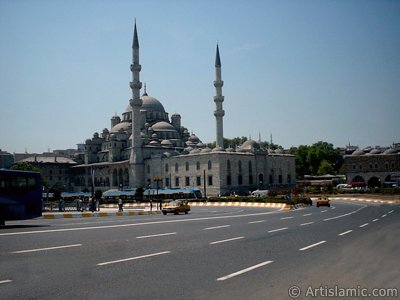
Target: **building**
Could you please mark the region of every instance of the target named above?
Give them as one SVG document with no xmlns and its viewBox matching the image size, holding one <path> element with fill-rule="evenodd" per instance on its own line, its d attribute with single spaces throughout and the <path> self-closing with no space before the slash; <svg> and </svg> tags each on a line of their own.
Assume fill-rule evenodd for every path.
<svg viewBox="0 0 400 300">
<path fill-rule="evenodd" d="M 56 188 L 63 191 L 67 191 L 72 189 L 71 174 L 71 167 L 78 163 L 69 158 L 55 155 L 51 156 L 47 155 L 33 155 L 19 161 L 22 162 L 26 162 L 34 166 L 39 168 L 42 176 L 43 182 L 49 189 Z"/>
<path fill-rule="evenodd" d="M 224 149 L 223 140 L 223 118 L 225 114 L 223 107 L 224 97 L 222 93 L 221 59 L 218 44 L 216 48 L 214 87 L 216 91 L 214 98 L 216 109 L 214 113 L 216 121 L 216 148 L 210 149 L 194 134 L 189 134 L 189 130 L 182 125 L 182 117 L 178 114 L 174 114 L 170 117 L 159 100 L 149 95 L 144 86 L 144 93 L 140 96 L 142 85 L 140 78 L 141 66 L 139 62 L 139 41 L 135 22 L 132 49 L 132 63 L 130 67 L 132 78 L 130 85 L 132 97 L 122 117 L 115 115 L 111 117 L 110 127 L 105 129 L 100 133 L 94 133 L 92 138 L 87 139 L 83 148 L 83 163 L 72 167 L 73 191 L 88 189 L 94 182 L 95 188 L 105 190 L 113 188 L 156 188 L 199 187 L 205 195 L 221 195 L 234 192 L 248 194 L 251 190 L 261 187 L 281 186 L 290 187 L 295 185 L 295 157 L 280 151 L 270 151 L 261 148 L 258 142 L 251 140 L 247 141 L 237 149 Z"/>
<path fill-rule="evenodd" d="M 367 185 L 370 187 L 379 187 L 383 184 L 391 185 L 398 184 L 400 177 L 400 150 L 395 143 L 391 148 L 382 148 L 378 147 L 372 148 L 358 149 L 351 154 L 344 156 L 344 163 L 346 170 L 347 184 L 356 183 L 359 185 Z"/>
<path fill-rule="evenodd" d="M 0 149 L 0 169 L 7 169 L 11 167 L 13 165 L 14 161 L 14 156 L 10 153 L 6 151 L 4 151 Z"/>
</svg>

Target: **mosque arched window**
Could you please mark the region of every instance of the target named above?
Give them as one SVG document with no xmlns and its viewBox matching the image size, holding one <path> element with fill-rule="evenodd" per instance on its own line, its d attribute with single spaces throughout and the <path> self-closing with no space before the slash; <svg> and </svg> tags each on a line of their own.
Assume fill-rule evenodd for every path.
<svg viewBox="0 0 400 300">
<path fill-rule="evenodd" d="M 212 164 L 210 160 L 208 162 L 208 170 L 211 170 L 212 168 Z"/>
<path fill-rule="evenodd" d="M 242 173 L 242 163 L 240 160 L 238 163 L 238 169 L 239 173 Z"/>
<path fill-rule="evenodd" d="M 175 162 L 175 172 L 178 172 L 179 167 L 177 162 L 176 164 Z"/>
<path fill-rule="evenodd" d="M 165 172 L 168 172 L 169 170 L 169 166 L 167 162 L 165 165 Z"/>
<path fill-rule="evenodd" d="M 200 163 L 198 160 L 196 163 L 196 169 L 199 170 L 200 170 Z"/>
<path fill-rule="evenodd" d="M 231 164 L 230 160 L 227 160 L 227 171 L 230 172 L 231 170 Z"/>
<path fill-rule="evenodd" d="M 252 172 L 252 163 L 250 160 L 248 163 L 248 170 L 251 175 Z"/>
<path fill-rule="evenodd" d="M 189 164 L 187 161 L 185 164 L 186 171 L 189 171 Z"/>
</svg>

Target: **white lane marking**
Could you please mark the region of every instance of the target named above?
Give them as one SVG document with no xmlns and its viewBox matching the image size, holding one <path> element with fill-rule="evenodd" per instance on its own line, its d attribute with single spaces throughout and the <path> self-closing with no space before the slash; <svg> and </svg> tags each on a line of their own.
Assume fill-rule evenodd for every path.
<svg viewBox="0 0 400 300">
<path fill-rule="evenodd" d="M 383 218 L 387 216 L 387 214 L 385 214 L 381 216 Z"/>
<path fill-rule="evenodd" d="M 356 213 L 362 209 L 363 209 L 368 206 L 363 206 L 358 209 L 349 213 L 333 217 L 325 219 L 322 221 L 327 221 L 336 219 L 351 215 L 355 213 Z"/>
<path fill-rule="evenodd" d="M 222 226 L 218 226 L 205 228 L 202 230 L 210 230 L 222 228 L 230 227 L 232 225 L 220 225 Z"/>
<path fill-rule="evenodd" d="M 0 233 L 0 236 L 4 236 L 21 235 L 27 234 L 50 233 L 62 232 L 75 231 L 86 230 L 103 229 L 114 228 L 127 227 L 149 225 L 157 224 L 174 223 L 183 222 L 198 221 L 202 221 L 218 219 L 238 218 L 247 217 L 260 216 L 272 214 L 278 214 L 284 212 L 278 210 L 276 211 L 272 211 L 260 213 L 247 214 L 239 215 L 221 216 L 185 219 L 156 221 L 139 223 L 120 224 L 114 225 L 93 226 L 87 227 L 70 228 L 62 229 L 56 229 L 42 230 L 32 231 L 16 232 Z"/>
<path fill-rule="evenodd" d="M 307 213 L 309 214 L 305 214 L 302 216 L 309 216 L 313 214 L 311 213 Z"/>
<path fill-rule="evenodd" d="M 366 223 L 361 225 L 358 227 L 362 228 L 370 224 L 368 223 Z"/>
<path fill-rule="evenodd" d="M 373 219 L 372 222 L 375 222 L 379 220 L 380 219 Z"/>
<path fill-rule="evenodd" d="M 331 209 L 336 209 L 336 207 L 332 206 Z"/>
<path fill-rule="evenodd" d="M 324 243 L 327 241 L 321 241 L 313 244 L 299 249 L 299 251 L 303 251 L 314 247 Z"/>
<path fill-rule="evenodd" d="M 6 280 L 1 280 L 0 283 L 1 284 L 7 283 L 11 283 L 13 281 L 8 279 Z"/>
<path fill-rule="evenodd" d="M 313 222 L 306 222 L 308 223 L 304 223 L 300 224 L 300 226 L 304 226 L 309 225 L 315 223 Z"/>
<path fill-rule="evenodd" d="M 178 233 L 175 232 L 170 232 L 172 233 L 155 234 L 153 235 L 141 236 L 135 237 L 138 239 L 148 238 L 157 237 L 170 235 L 174 235 Z"/>
<path fill-rule="evenodd" d="M 354 230 L 350 230 L 343 232 L 339 234 L 338 235 L 338 236 L 342 236 L 352 232 Z"/>
<path fill-rule="evenodd" d="M 284 217 L 279 219 L 282 219 L 280 220 L 292 219 L 295 217 Z"/>
<path fill-rule="evenodd" d="M 268 233 L 270 233 L 284 230 L 288 229 L 288 227 L 284 227 L 284 228 L 275 229 L 273 230 L 269 230 Z"/>
<path fill-rule="evenodd" d="M 107 262 L 99 263 L 96 265 L 101 266 L 111 264 L 128 261 L 133 260 L 135 260 L 149 257 L 161 255 L 171 253 L 171 251 L 165 251 L 163 252 L 162 252 L 150 254 L 134 257 L 117 260 Z"/>
<path fill-rule="evenodd" d="M 221 243 L 237 240 L 242 239 L 245 237 L 238 237 L 234 238 L 228 239 L 218 241 L 212 242 L 209 244 L 212 245 Z"/>
<path fill-rule="evenodd" d="M 392 210 L 387 213 L 390 214 L 394 212 L 394 210 Z"/>
<path fill-rule="evenodd" d="M 253 270 L 272 263 L 274 261 L 266 261 L 264 262 L 263 262 L 253 266 L 247 268 L 225 276 L 218 278 L 217 281 L 223 281 L 231 278 L 242 274 Z"/>
<path fill-rule="evenodd" d="M 327 212 L 327 210 L 323 210 L 323 211 L 320 212 L 322 213 Z"/>
<path fill-rule="evenodd" d="M 67 248 L 74 247 L 78 247 L 83 245 L 81 244 L 72 244 L 74 245 L 69 245 L 59 246 L 43 248 L 33 249 L 28 250 L 14 251 L 10 253 L 24 253 L 33 252 L 42 251 L 53 250 Z"/>
<path fill-rule="evenodd" d="M 265 220 L 258 220 L 260 221 L 256 221 L 248 222 L 248 224 L 252 224 L 265 222 Z"/>
</svg>

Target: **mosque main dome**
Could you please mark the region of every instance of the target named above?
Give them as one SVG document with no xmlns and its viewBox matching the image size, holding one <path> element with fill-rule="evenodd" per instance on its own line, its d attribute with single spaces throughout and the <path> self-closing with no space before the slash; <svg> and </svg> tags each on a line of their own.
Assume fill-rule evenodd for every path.
<svg viewBox="0 0 400 300">
<path fill-rule="evenodd" d="M 142 104 L 141 110 L 144 111 L 160 112 L 165 113 L 165 110 L 163 106 L 159 100 L 153 97 L 149 96 L 145 93 L 146 94 L 143 94 L 141 98 L 143 103 Z M 132 110 L 132 108 L 130 104 L 129 104 L 126 109 L 126 112 L 131 112 Z"/>
</svg>

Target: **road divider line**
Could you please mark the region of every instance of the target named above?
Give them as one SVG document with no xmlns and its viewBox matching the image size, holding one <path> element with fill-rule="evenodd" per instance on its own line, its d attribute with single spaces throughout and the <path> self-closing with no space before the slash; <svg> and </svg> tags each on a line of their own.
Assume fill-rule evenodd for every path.
<svg viewBox="0 0 400 300">
<path fill-rule="evenodd" d="M 390 214 L 394 212 L 394 210 L 392 210 L 387 213 Z"/>
<path fill-rule="evenodd" d="M 6 280 L 0 280 L 0 284 L 10 283 L 13 281 L 8 279 Z"/>
<path fill-rule="evenodd" d="M 232 226 L 230 225 L 220 225 L 222 226 L 218 226 L 205 228 L 202 230 L 210 230 L 224 228 Z"/>
<path fill-rule="evenodd" d="M 292 219 L 295 217 L 284 217 L 279 219 L 282 219 L 280 220 Z"/>
<path fill-rule="evenodd" d="M 212 245 L 221 243 L 237 240 L 242 239 L 245 237 L 238 237 L 234 238 L 228 239 L 218 241 L 212 242 L 209 244 Z"/>
<path fill-rule="evenodd" d="M 323 210 L 323 211 L 320 212 L 323 213 L 327 212 L 327 210 Z"/>
<path fill-rule="evenodd" d="M 305 214 L 302 216 L 309 216 L 313 214 L 311 213 L 307 213 L 309 214 Z"/>
<path fill-rule="evenodd" d="M 117 263 L 124 262 L 132 260 L 136 260 L 150 257 L 157 256 L 165 254 L 168 254 L 172 252 L 170 251 L 163 251 L 165 252 L 161 252 L 150 254 L 134 257 L 117 260 L 107 262 L 99 263 L 96 265 L 100 266 Z"/>
<path fill-rule="evenodd" d="M 380 219 L 375 218 L 377 219 L 373 219 L 372 222 L 375 222 L 379 220 Z"/>
<path fill-rule="evenodd" d="M 313 244 L 299 249 L 299 251 L 303 251 L 314 247 L 320 245 L 324 243 L 326 243 L 326 241 L 321 241 Z"/>
<path fill-rule="evenodd" d="M 358 209 L 349 213 L 333 217 L 325 219 L 322 221 L 327 221 L 336 219 L 341 218 L 347 216 L 349 216 L 356 213 L 362 209 L 363 209 L 368 206 L 363 206 Z"/>
<path fill-rule="evenodd" d="M 175 232 L 170 232 L 172 233 L 155 234 L 153 235 L 141 236 L 135 237 L 138 239 L 148 238 L 157 237 L 170 235 L 174 235 L 178 233 Z"/>
<path fill-rule="evenodd" d="M 83 245 L 81 244 L 72 244 L 74 245 L 69 245 L 59 246 L 43 248 L 33 249 L 28 250 L 14 251 L 10 253 L 14 253 L 18 254 L 23 253 L 35 252 L 42 251 L 55 250 L 60 249 L 74 247 L 78 247 Z"/>
<path fill-rule="evenodd" d="M 284 228 L 275 229 L 273 230 L 269 230 L 268 233 L 271 233 L 279 231 L 286 230 L 288 229 L 288 227 L 284 227 Z"/>
<path fill-rule="evenodd" d="M 387 216 L 387 214 L 385 214 L 380 217 L 383 218 Z"/>
<path fill-rule="evenodd" d="M 338 236 L 342 236 L 352 232 L 354 230 L 350 230 L 343 232 L 339 234 L 338 235 Z"/>
<path fill-rule="evenodd" d="M 274 261 L 266 261 L 264 262 L 263 262 L 253 266 L 247 268 L 230 274 L 219 278 L 218 277 L 217 281 L 223 281 L 231 278 L 245 273 L 253 270 L 264 266 L 272 263 Z"/>
<path fill-rule="evenodd" d="M 370 224 L 368 223 L 366 223 L 361 225 L 358 227 L 362 228 Z"/>
<path fill-rule="evenodd" d="M 254 221 L 248 222 L 248 224 L 252 224 L 265 222 L 265 220 L 260 220 L 258 221 Z"/>
<path fill-rule="evenodd" d="M 314 223 L 316 222 L 306 222 L 308 223 L 304 223 L 300 224 L 300 226 L 304 226 L 309 225 Z"/>
</svg>

